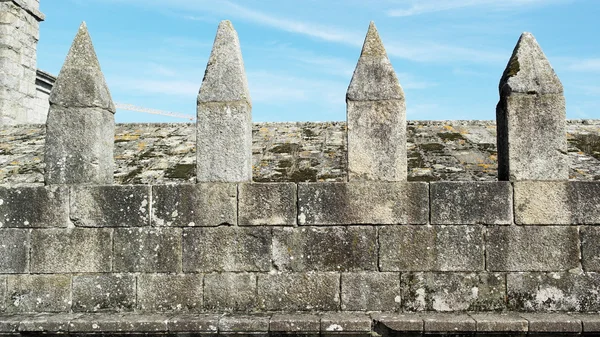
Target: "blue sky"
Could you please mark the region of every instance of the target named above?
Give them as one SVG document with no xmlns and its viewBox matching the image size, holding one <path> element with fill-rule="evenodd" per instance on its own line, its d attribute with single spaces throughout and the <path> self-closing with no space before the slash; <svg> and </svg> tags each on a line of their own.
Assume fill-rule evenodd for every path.
<svg viewBox="0 0 600 337">
<path fill-rule="evenodd" d="M 565 87 L 568 118 L 600 118 L 600 0 L 246 0 L 41 0 L 41 9 L 47 16 L 42 24 L 38 52 L 38 68 L 57 75 L 81 21 L 86 21 L 108 84 L 115 102 L 195 116 L 197 96 L 219 21 L 228 18 L 238 31 L 252 98 L 254 121 L 330 121 L 345 120 L 345 96 L 370 20 L 375 22 L 406 95 L 408 120 L 494 119 L 498 93 L 498 82 L 520 34 L 527 30 L 535 35 Z M 121 110 L 116 115 L 117 122 L 183 122 L 187 120 Z"/>
</svg>

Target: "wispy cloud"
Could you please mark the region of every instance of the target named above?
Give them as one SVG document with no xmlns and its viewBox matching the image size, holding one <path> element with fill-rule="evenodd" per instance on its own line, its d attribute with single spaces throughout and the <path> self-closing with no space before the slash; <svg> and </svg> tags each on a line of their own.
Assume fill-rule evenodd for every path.
<svg viewBox="0 0 600 337">
<path fill-rule="evenodd" d="M 567 68 L 568 69 L 572 71 L 583 72 L 600 72 L 600 58 L 591 58 L 589 59 L 583 59 L 571 61 Z"/>
<path fill-rule="evenodd" d="M 567 0 L 422 0 L 416 1 L 412 0 L 409 5 L 403 8 L 392 9 L 387 12 L 388 16 L 398 17 L 402 17 L 420 15 L 430 13 L 439 12 L 469 8 L 479 8 L 483 7 L 488 10 L 508 10 L 538 6 L 544 6 L 569 1 Z"/>
</svg>

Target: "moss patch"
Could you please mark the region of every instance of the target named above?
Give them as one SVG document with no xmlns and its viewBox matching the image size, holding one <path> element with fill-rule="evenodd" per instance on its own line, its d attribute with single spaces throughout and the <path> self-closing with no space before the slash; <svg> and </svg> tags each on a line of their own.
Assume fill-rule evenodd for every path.
<svg viewBox="0 0 600 337">
<path fill-rule="evenodd" d="M 581 151 L 599 160 L 600 160 L 600 135 L 594 134 L 585 134 L 577 135 L 571 142 Z"/>
<path fill-rule="evenodd" d="M 442 152 L 444 148 L 444 146 L 443 144 L 435 143 L 427 143 L 423 144 L 420 144 L 419 147 L 423 150 L 427 152 Z"/>
<path fill-rule="evenodd" d="M 270 150 L 270 152 L 275 153 L 288 153 L 297 152 L 300 148 L 299 144 L 285 143 L 287 144 L 281 144 L 274 147 Z"/>
<path fill-rule="evenodd" d="M 182 179 L 187 180 L 192 178 L 195 172 L 196 165 L 192 164 L 178 164 L 166 170 L 165 175 L 168 178 Z"/>
<path fill-rule="evenodd" d="M 438 133 L 437 135 L 444 141 L 452 141 L 463 140 L 465 139 L 460 133 L 456 132 L 446 132 L 444 133 Z"/>
</svg>

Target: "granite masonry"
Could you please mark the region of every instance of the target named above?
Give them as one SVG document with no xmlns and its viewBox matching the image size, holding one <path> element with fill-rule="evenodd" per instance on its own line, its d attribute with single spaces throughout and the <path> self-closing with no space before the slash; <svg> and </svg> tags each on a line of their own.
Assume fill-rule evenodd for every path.
<svg viewBox="0 0 600 337">
<path fill-rule="evenodd" d="M 77 335 L 260 336 L 275 335 L 330 336 L 510 335 L 599 335 L 600 325 L 600 184 L 595 176 L 587 181 L 570 181 L 564 165 L 588 156 L 597 164 L 597 141 L 572 143 L 584 129 L 597 138 L 597 122 L 567 123 L 562 108 L 562 92 L 539 85 L 559 82 L 532 36 L 524 33 L 502 79 L 498 127 L 498 140 L 481 130 L 494 129 L 494 123 L 409 123 L 405 131 L 404 97 L 372 23 L 348 95 L 348 131 L 342 123 L 304 125 L 260 124 L 251 138 L 250 103 L 237 35 L 227 20 L 220 25 L 198 101 L 198 126 L 130 126 L 156 138 L 151 145 L 138 141 L 142 135 L 123 133 L 128 127 L 117 128 L 116 141 L 105 137 L 114 125 L 112 103 L 85 27 L 81 28 L 51 95 L 50 113 L 65 113 L 46 126 L 44 143 L 40 126 L 2 128 L 2 161 L 11 156 L 19 139 L 45 148 L 43 181 L 17 181 L 18 173 L 4 173 L 0 187 L 0 336 L 66 334 Z M 116 156 L 127 156 L 127 148 L 142 148 L 150 159 L 159 151 L 179 155 L 179 173 L 157 166 L 164 173 L 184 177 L 133 184 L 121 177 L 112 183 L 113 145 L 128 143 Z M 415 168 L 427 167 L 428 154 L 438 150 L 460 162 L 461 167 L 484 165 L 490 171 L 456 178 L 438 166 L 432 174 L 414 174 Z M 511 153 L 525 150 L 524 133 L 560 154 L 539 152 L 534 165 L 525 165 Z M 334 176 L 301 175 L 302 169 L 316 170 L 321 161 L 303 163 L 296 158 L 310 157 L 327 153 L 340 167 Z M 202 128 L 202 120 L 231 134 L 208 146 L 207 134 L 198 132 L 198 138 L 169 143 L 169 135 L 184 137 Z M 270 176 L 249 159 L 264 160 L 264 147 L 274 153 L 295 155 L 277 159 L 284 173 Z M 283 135 L 277 130 L 297 127 L 303 142 L 279 142 L 280 152 L 273 150 L 273 139 Z M 81 133 L 85 145 L 61 146 L 49 138 Z M 487 154 L 479 156 L 467 148 L 470 144 L 492 144 L 476 148 Z M 300 146 L 315 146 L 314 153 L 299 154 Z M 344 149 L 361 149 L 346 162 Z M 373 143 L 378 155 L 360 155 Z M 569 125 L 580 131 L 567 143 Z M 531 110 L 543 115 L 533 121 L 525 117 Z M 563 144 L 587 149 L 574 154 Z M 431 132 L 436 129 L 437 142 L 428 142 Z M 60 170 L 60 180 L 47 173 Z M 493 171 L 496 164 L 501 173 L 496 180 Z M 144 175 L 144 168 L 128 176 Z M 69 123 L 68 113 L 79 123 Z M 235 158 L 218 157 L 231 152 Z M 377 91 L 384 81 L 385 93 Z"/>
</svg>

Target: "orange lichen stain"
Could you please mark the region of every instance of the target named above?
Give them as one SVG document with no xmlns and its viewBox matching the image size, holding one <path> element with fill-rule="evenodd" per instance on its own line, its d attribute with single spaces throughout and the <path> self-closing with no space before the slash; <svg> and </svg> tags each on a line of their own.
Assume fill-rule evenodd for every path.
<svg viewBox="0 0 600 337">
<path fill-rule="evenodd" d="M 487 170 L 492 166 L 488 164 L 477 164 L 477 166 L 478 166 L 484 169 L 485 170 Z"/>
<path fill-rule="evenodd" d="M 445 130 L 454 132 L 455 131 L 453 127 L 449 125 L 444 125 L 444 128 Z"/>
<path fill-rule="evenodd" d="M 489 159 L 493 161 L 497 161 L 497 155 L 491 155 L 490 154 Z"/>
<path fill-rule="evenodd" d="M 115 137 L 115 141 L 129 141 L 136 140 L 140 138 L 140 135 L 125 134 L 123 135 L 116 135 Z"/>
<path fill-rule="evenodd" d="M 584 155 L 585 153 L 581 151 L 579 151 L 578 154 L 580 155 Z"/>
<path fill-rule="evenodd" d="M 140 149 L 140 151 L 144 149 L 145 149 L 146 145 L 144 142 L 139 142 L 137 145 L 139 151 Z"/>
</svg>

